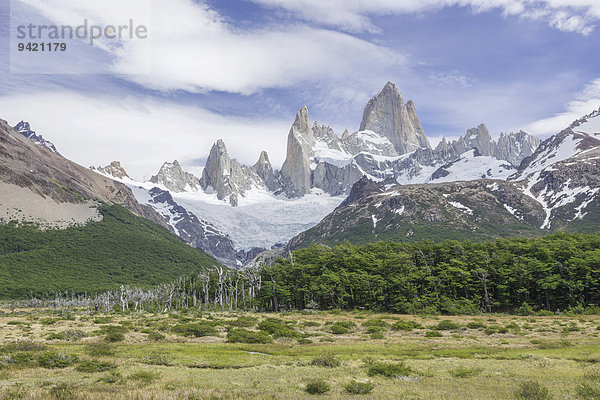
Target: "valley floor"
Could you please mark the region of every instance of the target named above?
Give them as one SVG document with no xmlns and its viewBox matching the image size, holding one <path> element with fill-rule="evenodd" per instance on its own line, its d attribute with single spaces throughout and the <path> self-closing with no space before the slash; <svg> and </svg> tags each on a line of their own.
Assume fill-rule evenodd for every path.
<svg viewBox="0 0 600 400">
<path fill-rule="evenodd" d="M 0 399 L 297 399 L 301 398 L 428 399 L 600 399 L 600 316 L 527 316 L 489 315 L 463 317 L 407 316 L 366 312 L 329 312 L 262 314 L 217 312 L 197 314 L 89 314 L 83 311 L 60 313 L 44 310 L 3 310 L 0 315 Z M 306 393 L 307 384 L 316 381 L 330 390 L 321 395 Z M 240 339 L 270 343 L 226 343 Z M 369 394 L 352 394 L 348 390 L 368 390 Z M 271 334 L 254 334 L 259 328 Z"/>
</svg>

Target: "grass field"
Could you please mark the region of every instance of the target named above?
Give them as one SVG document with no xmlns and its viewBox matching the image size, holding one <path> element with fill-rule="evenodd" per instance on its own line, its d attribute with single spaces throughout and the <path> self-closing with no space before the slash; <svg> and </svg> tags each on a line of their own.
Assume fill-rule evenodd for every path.
<svg viewBox="0 0 600 400">
<path fill-rule="evenodd" d="M 64 313 L 30 310 L 4 310 L 0 315 L 0 399 L 288 399 L 311 398 L 419 399 L 600 399 L 600 316 L 569 317 L 565 316 L 531 317 L 496 315 L 461 317 L 427 317 L 357 312 L 250 314 L 219 312 L 196 314 L 88 314 L 83 311 Z M 264 343 L 227 343 L 235 341 Z"/>
</svg>

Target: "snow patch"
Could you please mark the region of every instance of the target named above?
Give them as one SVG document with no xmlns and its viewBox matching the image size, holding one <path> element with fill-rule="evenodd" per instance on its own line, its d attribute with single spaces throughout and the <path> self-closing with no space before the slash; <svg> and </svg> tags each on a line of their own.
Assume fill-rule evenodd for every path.
<svg viewBox="0 0 600 400">
<path fill-rule="evenodd" d="M 468 207 L 464 205 L 459 202 L 449 201 L 448 203 L 454 207 L 461 210 L 462 211 L 466 214 L 471 215 L 473 215 L 473 210 Z"/>
</svg>

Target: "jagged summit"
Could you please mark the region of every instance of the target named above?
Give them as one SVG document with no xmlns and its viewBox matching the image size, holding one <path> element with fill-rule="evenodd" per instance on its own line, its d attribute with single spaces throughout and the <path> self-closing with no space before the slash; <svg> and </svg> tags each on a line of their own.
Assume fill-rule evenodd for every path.
<svg viewBox="0 0 600 400">
<path fill-rule="evenodd" d="M 48 149 L 56 154 L 60 155 L 53 143 L 43 138 L 43 136 L 36 134 L 36 132 L 32 130 L 29 123 L 25 121 L 21 121 L 13 127 L 13 129 L 32 141 L 36 144 L 44 147 Z"/>
<path fill-rule="evenodd" d="M 119 161 L 113 161 L 108 165 L 104 167 L 100 166 L 96 167 L 91 166 L 90 169 L 97 172 L 110 177 L 118 179 L 130 178 L 129 176 Z"/>
<path fill-rule="evenodd" d="M 176 159 L 171 163 L 165 162 L 160 169 L 157 175 L 153 176 L 149 181 L 156 184 L 161 184 L 173 192 L 180 192 L 197 189 L 199 186 L 198 178 L 188 172 L 184 172 L 180 164 Z"/>
<path fill-rule="evenodd" d="M 394 146 L 398 154 L 407 154 L 419 148 L 431 148 L 430 144 L 417 116 L 413 101 L 404 103 L 401 93 L 394 83 L 388 82 L 379 94 L 370 99 L 363 111 L 363 117 L 360 126 L 360 131 L 370 130 L 376 132 L 389 139 Z"/>
</svg>

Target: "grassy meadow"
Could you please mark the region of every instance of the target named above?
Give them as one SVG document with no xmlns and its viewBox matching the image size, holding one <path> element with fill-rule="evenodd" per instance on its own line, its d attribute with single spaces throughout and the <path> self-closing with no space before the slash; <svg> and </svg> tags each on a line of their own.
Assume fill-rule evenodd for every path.
<svg viewBox="0 0 600 400">
<path fill-rule="evenodd" d="M 307 312 L 266 314 L 215 312 L 198 314 L 89 314 L 83 311 L 57 312 L 34 309 L 3 310 L 0 315 L 0 399 L 297 399 L 308 398 L 343 399 L 600 399 L 600 316 L 523 316 L 501 315 L 464 316 L 411 316 L 366 312 Z"/>
</svg>

